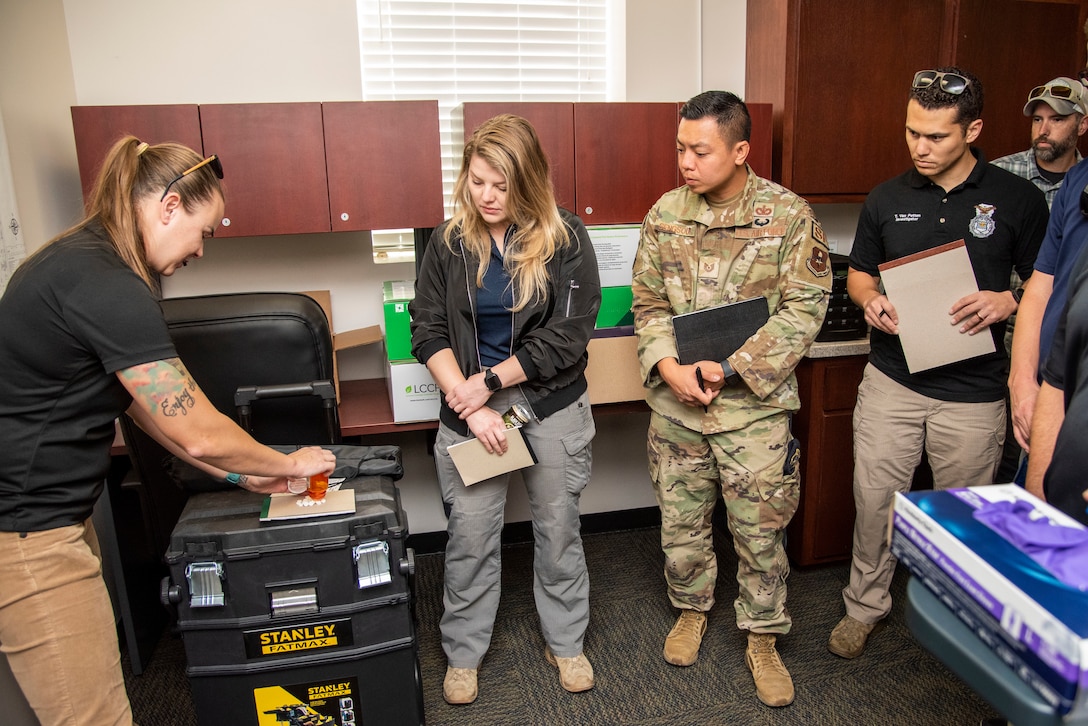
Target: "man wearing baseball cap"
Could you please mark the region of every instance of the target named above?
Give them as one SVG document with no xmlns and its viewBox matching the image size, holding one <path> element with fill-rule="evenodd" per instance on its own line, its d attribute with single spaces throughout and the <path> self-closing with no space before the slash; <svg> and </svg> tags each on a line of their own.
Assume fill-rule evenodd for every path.
<svg viewBox="0 0 1088 726">
<path fill-rule="evenodd" d="M 991 163 L 1029 180 L 1042 190 L 1050 208 L 1068 171 L 1082 159 L 1076 144 L 1088 128 L 1088 90 L 1077 80 L 1066 77 L 1059 77 L 1031 90 L 1024 108 L 1024 115 L 1031 118 L 1031 149 L 997 159 Z M 1021 447 L 1015 432 L 1010 398 L 1008 425 L 1002 460 L 996 479 L 998 483 L 1014 480 L 1023 483 L 1024 470 L 1017 476 Z M 1011 345 L 1020 314 L 1015 314 L 1009 318 L 1005 341 L 1011 357 Z M 1020 392 L 1034 401 L 1033 388 L 1024 380 Z M 1022 282 L 1015 276 L 1011 290 L 1022 290 Z M 1010 397 L 1014 395 L 1010 384 Z"/>
<path fill-rule="evenodd" d="M 1059 77 L 1031 90 L 1023 114 L 1032 119 L 1030 149 L 994 160 L 993 164 L 1028 179 L 1044 192 L 1050 207 L 1066 174 L 1072 166 L 1082 159 L 1076 147 L 1080 137 L 1088 130 L 1088 92 L 1078 79 Z"/>
<path fill-rule="evenodd" d="M 1032 428 L 1037 423 L 1033 414 L 1040 387 L 1040 369 L 1048 356 L 1061 313 L 1067 300 L 1071 272 L 1088 238 L 1088 162 L 1081 160 L 1067 170 L 1051 204 L 1051 214 L 1045 238 L 1036 260 L 1034 271 L 1024 288 L 1013 338 L 1010 371 L 1008 382 L 1014 431 L 1017 440 L 1034 461 L 1036 452 L 1042 456 L 1035 467 L 1028 467 L 1027 489 L 1042 498 L 1042 466 L 1049 462 L 1053 439 L 1040 440 L 1044 450 L 1032 451 Z M 1025 113 L 1032 114 L 1047 113 L 1048 108 L 1077 121 L 1074 125 L 1078 135 L 1085 132 L 1088 91 L 1078 80 L 1062 77 L 1031 91 Z M 1036 144 L 1036 125 L 1033 120 L 1033 145 L 1041 172 L 1043 167 Z M 1048 131 L 1048 145 L 1055 146 L 1059 135 Z M 1080 157 L 1072 146 L 1067 153 L 1070 160 Z"/>
</svg>

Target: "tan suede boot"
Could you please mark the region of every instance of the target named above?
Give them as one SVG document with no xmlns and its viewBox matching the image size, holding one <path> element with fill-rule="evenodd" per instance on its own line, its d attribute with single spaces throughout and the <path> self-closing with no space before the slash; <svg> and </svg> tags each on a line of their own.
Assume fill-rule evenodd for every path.
<svg viewBox="0 0 1088 726">
<path fill-rule="evenodd" d="M 705 613 L 692 610 L 683 610 L 666 639 L 664 647 L 664 657 L 666 661 L 674 665 L 683 666 L 690 666 L 696 661 L 702 638 L 707 628 L 707 618 Z"/>
<path fill-rule="evenodd" d="M 452 705 L 468 704 L 474 702 L 478 696 L 477 675 L 477 669 L 447 667 L 443 685 L 443 695 L 446 702 Z"/>
<path fill-rule="evenodd" d="M 746 663 L 753 676 L 758 697 L 764 704 L 774 707 L 787 706 L 793 702 L 795 693 L 792 678 L 782 662 L 775 648 L 776 638 L 774 634 L 749 633 L 746 654 Z"/>
</svg>

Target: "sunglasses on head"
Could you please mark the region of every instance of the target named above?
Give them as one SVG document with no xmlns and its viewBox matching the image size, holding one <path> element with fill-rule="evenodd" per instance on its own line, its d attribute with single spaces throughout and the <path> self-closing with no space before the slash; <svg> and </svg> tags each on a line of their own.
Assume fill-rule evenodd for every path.
<svg viewBox="0 0 1088 726">
<path fill-rule="evenodd" d="M 160 202 L 164 200 L 171 187 L 186 176 L 194 172 L 207 165 L 218 179 L 223 179 L 224 175 L 222 165 L 217 155 L 213 154 L 207 158 L 187 169 L 168 183 L 160 199 Z"/>
<path fill-rule="evenodd" d="M 953 95 L 958 95 L 962 94 L 970 82 L 967 78 L 959 74 L 950 72 L 941 72 L 933 70 L 924 70 L 916 73 L 912 83 L 913 89 L 925 89 L 938 82 L 940 90 Z"/>
<path fill-rule="evenodd" d="M 1080 94 L 1076 89 L 1064 84 L 1055 84 L 1034 87 L 1029 94 L 1029 101 L 1035 100 L 1047 95 L 1056 98 L 1070 100 L 1079 100 Z"/>
</svg>

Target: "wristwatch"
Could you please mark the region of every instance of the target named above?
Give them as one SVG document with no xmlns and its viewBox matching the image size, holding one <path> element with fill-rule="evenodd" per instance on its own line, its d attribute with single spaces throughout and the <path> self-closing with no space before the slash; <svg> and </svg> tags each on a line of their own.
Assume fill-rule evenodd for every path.
<svg viewBox="0 0 1088 726">
<path fill-rule="evenodd" d="M 740 382 L 739 374 L 737 374 L 727 360 L 722 360 L 721 364 L 723 372 L 723 383 L 727 386 L 733 386 Z"/>
<path fill-rule="evenodd" d="M 501 381 L 497 374 L 491 369 L 489 368 L 485 370 L 485 375 L 484 379 L 485 385 L 489 391 L 493 393 L 501 390 L 503 386 Z"/>
</svg>

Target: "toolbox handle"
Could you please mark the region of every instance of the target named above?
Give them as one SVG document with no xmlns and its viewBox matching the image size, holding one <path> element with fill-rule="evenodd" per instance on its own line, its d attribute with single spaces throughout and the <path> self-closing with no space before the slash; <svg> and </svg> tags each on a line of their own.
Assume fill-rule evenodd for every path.
<svg viewBox="0 0 1088 726">
<path fill-rule="evenodd" d="M 335 417 L 331 414 L 336 402 L 336 392 L 331 380 L 318 380 L 302 383 L 269 385 L 263 386 L 242 386 L 237 389 L 234 396 L 240 424 L 247 432 L 252 430 L 252 402 L 261 399 L 306 396 L 319 396 L 322 400 L 322 406 L 327 411 L 326 419 L 327 433 L 330 441 L 337 441 L 339 433 L 334 426 Z"/>
</svg>

